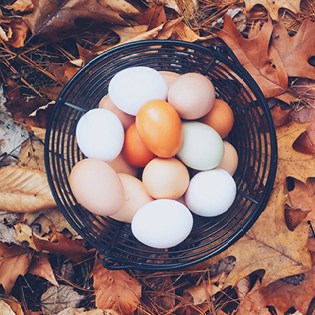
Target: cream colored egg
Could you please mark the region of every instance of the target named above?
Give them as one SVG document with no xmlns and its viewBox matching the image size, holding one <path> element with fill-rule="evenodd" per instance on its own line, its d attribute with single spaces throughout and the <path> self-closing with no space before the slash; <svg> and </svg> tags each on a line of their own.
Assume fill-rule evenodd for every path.
<svg viewBox="0 0 315 315">
<path fill-rule="evenodd" d="M 224 152 L 223 159 L 219 165 L 218 168 L 226 170 L 229 174 L 233 176 L 237 168 L 238 164 L 238 155 L 236 150 L 233 146 L 233 145 L 226 141 L 223 141 L 224 147 Z"/>
<path fill-rule="evenodd" d="M 102 216 L 111 215 L 119 211 L 123 203 L 123 199 L 124 193 L 122 184 L 116 172 L 105 162 L 101 160 L 91 158 L 87 158 L 78 162 L 72 169 L 69 178 L 70 186 L 74 196 L 80 204 L 91 212 Z"/>
<path fill-rule="evenodd" d="M 165 80 L 167 84 L 167 85 L 169 89 L 170 87 L 176 79 L 180 77 L 181 76 L 177 73 L 169 71 L 160 71 L 160 75 L 161 73 L 162 75 Z"/>
<path fill-rule="evenodd" d="M 111 216 L 113 218 L 120 221 L 131 223 L 133 217 L 138 210 L 143 206 L 149 202 L 154 200 L 146 191 L 141 181 L 135 177 L 128 174 L 120 173 L 118 175 L 122 183 L 124 191 L 124 197 L 123 204 L 121 208 L 118 212 Z"/>
<path fill-rule="evenodd" d="M 116 106 L 114 104 L 110 99 L 108 95 L 105 95 L 101 100 L 99 104 L 99 108 L 103 108 L 109 110 L 115 114 L 116 114 L 119 119 L 121 122 L 125 130 L 133 123 L 134 123 L 134 116 L 132 116 L 122 111 Z"/>
<path fill-rule="evenodd" d="M 107 163 L 118 173 L 125 173 L 130 175 L 135 176 L 137 175 L 138 169 L 128 164 L 123 157 L 121 153 L 117 158 Z"/>
<path fill-rule="evenodd" d="M 174 158 L 167 159 L 159 158 L 155 158 L 146 165 L 143 172 L 142 178 L 144 186 L 146 190 L 153 198 L 158 199 L 178 199 L 184 194 L 188 187 L 189 183 L 189 174 L 187 169 L 183 163 L 178 160 Z"/>
</svg>

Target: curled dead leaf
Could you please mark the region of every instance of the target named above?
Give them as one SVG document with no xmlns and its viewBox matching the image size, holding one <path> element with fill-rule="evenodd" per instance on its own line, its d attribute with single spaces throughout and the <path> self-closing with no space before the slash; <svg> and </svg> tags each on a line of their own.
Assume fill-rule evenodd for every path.
<svg viewBox="0 0 315 315">
<path fill-rule="evenodd" d="M 53 198 L 47 181 L 46 174 L 43 172 L 25 167 L 12 165 L 0 169 L 1 186 L 0 189 L 0 210 L 19 212 L 34 212 L 43 209 L 47 209 L 57 207 Z"/>
<path fill-rule="evenodd" d="M 16 48 L 20 48 L 24 46 L 26 37 L 27 37 L 28 27 L 22 19 L 18 17 L 16 17 L 11 20 L 10 27 L 12 30 L 12 36 L 9 40 L 9 44 L 14 47 Z"/>
<path fill-rule="evenodd" d="M 13 4 L 5 6 L 5 7 L 7 10 L 11 10 L 21 12 L 31 12 L 33 9 L 33 5 L 32 0 L 16 0 Z"/>
</svg>

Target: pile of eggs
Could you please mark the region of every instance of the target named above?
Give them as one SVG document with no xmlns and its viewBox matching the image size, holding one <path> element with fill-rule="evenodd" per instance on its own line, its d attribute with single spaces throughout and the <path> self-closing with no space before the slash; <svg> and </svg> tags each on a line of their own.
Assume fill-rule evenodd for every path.
<svg viewBox="0 0 315 315">
<path fill-rule="evenodd" d="M 238 158 L 235 148 L 224 139 L 232 129 L 234 121 L 233 113 L 227 103 L 215 97 L 215 91 L 212 83 L 206 76 L 196 73 L 179 74 L 140 66 L 127 68 L 117 73 L 110 81 L 108 94 L 100 101 L 99 108 L 90 110 L 81 117 L 76 128 L 76 138 L 78 146 L 87 158 L 80 161 L 73 167 L 69 177 L 69 181 L 72 192 L 80 204 L 96 215 L 109 216 L 120 221 L 131 223 L 132 234 L 142 243 L 157 248 L 169 248 L 182 242 L 190 233 L 193 227 L 193 213 L 206 217 L 218 216 L 228 210 L 236 197 L 236 185 L 232 176 L 237 168 Z"/>
</svg>

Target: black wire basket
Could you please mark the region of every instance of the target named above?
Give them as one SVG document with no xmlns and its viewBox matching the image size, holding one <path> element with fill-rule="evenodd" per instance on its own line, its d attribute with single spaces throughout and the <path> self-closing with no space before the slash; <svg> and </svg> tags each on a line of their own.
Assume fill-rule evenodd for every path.
<svg viewBox="0 0 315 315">
<path fill-rule="evenodd" d="M 208 48 L 188 42 L 168 40 L 149 40 L 126 44 L 110 50 L 94 59 L 78 72 L 62 91 L 56 103 L 47 128 L 45 144 L 45 160 L 48 179 L 53 195 L 59 208 L 72 227 L 92 246 L 100 252 L 99 256 L 105 267 L 112 269 L 169 270 L 189 266 L 207 259 L 224 250 L 239 239 L 254 223 L 266 206 L 273 186 L 277 165 L 277 146 L 274 126 L 270 112 L 262 93 L 253 79 L 241 65 L 230 49 L 224 45 L 215 45 Z M 80 160 L 85 158 L 75 142 L 75 130 L 80 117 L 87 111 L 98 106 L 100 100 L 107 94 L 109 81 L 118 71 L 133 66 L 146 66 L 161 70 L 173 71 L 181 74 L 189 72 L 199 72 L 209 77 L 214 84 L 217 96 L 227 102 L 234 112 L 235 120 L 233 128 L 227 140 L 236 148 L 240 161 L 234 177 L 237 187 L 237 194 L 234 203 L 226 213 L 214 218 L 207 218 L 194 215 L 194 228 L 187 239 L 177 246 L 167 249 L 156 249 L 142 244 L 132 235 L 130 225 L 110 218 L 93 215 L 78 203 L 72 193 L 69 185 L 68 176 L 73 166 Z"/>
</svg>

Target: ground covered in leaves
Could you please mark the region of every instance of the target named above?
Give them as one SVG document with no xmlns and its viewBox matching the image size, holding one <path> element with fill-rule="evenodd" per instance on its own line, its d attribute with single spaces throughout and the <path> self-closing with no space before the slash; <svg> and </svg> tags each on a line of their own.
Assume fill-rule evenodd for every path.
<svg viewBox="0 0 315 315">
<path fill-rule="evenodd" d="M 297 314 L 309 315 L 315 313 L 315 123 L 315 40 L 315 3 L 311 0 L 192 0 L 87 0 L 2 0 L 0 6 L 0 208 L 0 315 L 75 314 L 97 315 L 160 314 Z M 46 178 L 43 155 L 45 128 L 55 100 L 62 88 L 78 70 L 96 56 L 117 45 L 139 39 L 178 39 L 199 43 L 206 46 L 213 42 L 225 42 L 256 81 L 267 99 L 277 130 L 279 156 L 277 178 L 267 208 L 247 234 L 223 253 L 188 270 L 162 273 L 111 271 L 102 267 L 94 250 L 88 246 L 63 218 L 51 195 Z"/>
</svg>

